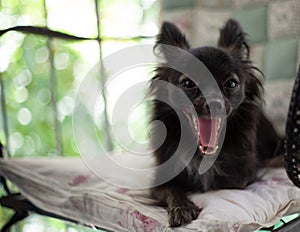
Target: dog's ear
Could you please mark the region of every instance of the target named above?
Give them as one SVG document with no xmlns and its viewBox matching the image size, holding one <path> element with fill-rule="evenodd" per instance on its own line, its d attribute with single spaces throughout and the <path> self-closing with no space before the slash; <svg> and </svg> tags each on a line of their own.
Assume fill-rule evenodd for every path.
<svg viewBox="0 0 300 232">
<path fill-rule="evenodd" d="M 246 34 L 243 30 L 241 26 L 237 21 L 233 19 L 229 19 L 225 24 L 223 28 L 221 28 L 220 33 L 220 37 L 218 41 L 218 46 L 227 49 L 233 53 L 238 55 L 240 58 L 244 59 L 248 59 L 250 50 L 249 49 L 249 45 L 246 38 Z"/>
<path fill-rule="evenodd" d="M 168 22 L 164 22 L 161 27 L 159 35 L 157 37 L 156 43 L 159 44 L 165 44 L 175 46 L 184 49 L 189 49 L 190 47 L 184 35 L 179 29 L 179 28 L 172 23 Z"/>
<path fill-rule="evenodd" d="M 175 53 L 179 51 L 174 51 L 169 47 L 165 47 L 162 45 L 169 45 L 177 47 L 182 49 L 187 50 L 191 47 L 190 46 L 186 39 L 184 35 L 179 29 L 179 28 L 172 23 L 168 22 L 164 22 L 161 27 L 160 32 L 157 36 L 155 48 L 155 50 L 158 49 L 158 52 L 162 52 L 167 60 L 176 55 L 172 53 Z"/>
<path fill-rule="evenodd" d="M 250 100 L 257 100 L 262 99 L 263 89 L 261 79 L 259 76 L 263 76 L 262 72 L 256 67 L 255 67 L 250 59 L 250 48 L 246 38 L 246 34 L 240 25 L 237 21 L 233 19 L 229 19 L 224 26 L 220 31 L 220 37 L 218 42 L 218 46 L 226 49 L 241 59 L 242 66 L 245 73 L 247 75 L 245 89 L 246 97 Z"/>
</svg>

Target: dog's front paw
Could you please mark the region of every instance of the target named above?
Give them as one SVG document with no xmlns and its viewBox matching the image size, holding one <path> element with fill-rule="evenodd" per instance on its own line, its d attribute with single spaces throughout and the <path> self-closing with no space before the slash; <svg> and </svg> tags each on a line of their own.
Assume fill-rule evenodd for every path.
<svg viewBox="0 0 300 232">
<path fill-rule="evenodd" d="M 197 218 L 201 210 L 197 206 L 193 204 L 194 205 L 185 205 L 174 208 L 170 210 L 169 215 L 169 223 L 171 227 L 177 227 L 186 224 L 190 223 L 193 220 Z"/>
</svg>

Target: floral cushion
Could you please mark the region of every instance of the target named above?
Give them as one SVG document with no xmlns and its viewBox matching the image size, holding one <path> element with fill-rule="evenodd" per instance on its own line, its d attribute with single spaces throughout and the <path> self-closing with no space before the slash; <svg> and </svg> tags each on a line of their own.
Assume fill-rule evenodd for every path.
<svg viewBox="0 0 300 232">
<path fill-rule="evenodd" d="M 162 207 L 150 205 L 154 202 L 148 195 L 148 190 L 138 190 L 128 189 L 110 184 L 91 172 L 80 158 L 21 158 L 23 159 L 0 160 L 0 174 L 12 181 L 20 190 L 22 194 L 38 207 L 46 211 L 75 220 L 79 222 L 114 231 L 155 231 L 171 230 L 168 226 L 166 210 Z M 288 178 L 284 169 L 260 170 L 260 179 L 243 190 L 221 190 L 202 194 L 198 193 L 191 196 L 192 201 L 203 209 L 198 218 L 190 224 L 175 230 L 195 231 L 252 231 L 259 228 L 271 226 L 280 220 L 282 216 L 300 211 L 300 189 L 294 186 Z M 122 176 L 118 176 L 118 170 L 109 170 L 106 178 L 128 181 Z M 114 155 L 114 160 L 128 158 L 128 162 L 132 162 L 132 155 L 124 154 Z M 153 176 L 140 176 L 134 181 L 152 181 Z M 144 162 L 149 162 L 148 158 Z"/>
</svg>

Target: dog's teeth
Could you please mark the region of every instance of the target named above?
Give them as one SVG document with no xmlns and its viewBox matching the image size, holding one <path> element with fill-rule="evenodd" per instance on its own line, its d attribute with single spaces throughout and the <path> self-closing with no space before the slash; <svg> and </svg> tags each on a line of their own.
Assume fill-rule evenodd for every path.
<svg viewBox="0 0 300 232">
<path fill-rule="evenodd" d="M 205 154 L 209 154 L 207 155 L 213 154 L 218 150 L 219 146 L 215 146 L 212 150 L 209 150 L 209 147 L 205 147 L 201 145 L 199 147 L 202 153 Z"/>
<path fill-rule="evenodd" d="M 195 131 L 197 131 L 197 135 L 198 133 L 198 125 L 196 117 L 193 115 L 192 114 L 192 118 Z"/>
<path fill-rule="evenodd" d="M 220 146 L 216 146 L 213 152 L 214 154 L 216 152 L 219 147 Z"/>
<path fill-rule="evenodd" d="M 200 149 L 202 153 L 206 154 L 207 147 L 202 147 L 204 146 L 200 145 Z"/>
<path fill-rule="evenodd" d="M 221 119 L 218 119 L 217 124 L 217 130 L 219 130 L 221 126 Z"/>
<path fill-rule="evenodd" d="M 196 129 L 197 129 L 197 120 L 195 116 L 193 114 L 192 116 L 193 122 Z"/>
</svg>

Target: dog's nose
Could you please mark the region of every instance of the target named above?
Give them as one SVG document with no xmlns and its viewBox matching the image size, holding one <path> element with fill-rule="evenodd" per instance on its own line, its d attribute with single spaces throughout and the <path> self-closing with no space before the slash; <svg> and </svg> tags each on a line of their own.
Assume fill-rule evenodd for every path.
<svg viewBox="0 0 300 232">
<path fill-rule="evenodd" d="M 212 115 L 217 114 L 221 114 L 224 109 L 224 104 L 222 100 L 220 99 L 209 99 L 208 101 L 207 99 L 206 106 L 207 109 Z"/>
<path fill-rule="evenodd" d="M 224 104 L 225 104 L 224 99 L 221 97 L 210 97 L 204 98 L 206 97 L 199 97 L 194 103 L 195 108 L 199 115 L 206 116 L 220 116 L 227 112 L 225 112 L 225 108 L 226 108 Z"/>
</svg>

